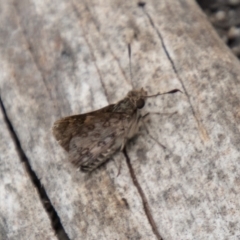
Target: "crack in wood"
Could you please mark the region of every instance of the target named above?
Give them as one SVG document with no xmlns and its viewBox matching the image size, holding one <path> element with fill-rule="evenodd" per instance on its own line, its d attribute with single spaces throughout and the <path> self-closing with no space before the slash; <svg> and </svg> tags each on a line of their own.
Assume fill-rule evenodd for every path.
<svg viewBox="0 0 240 240">
<path fill-rule="evenodd" d="M 142 7 L 144 13 L 147 17 L 151 25 L 156 32 L 160 40 L 165 53 L 171 64 L 174 72 L 177 77 L 177 78 L 181 84 L 185 94 L 186 95 L 192 111 L 194 117 L 197 123 L 198 129 L 200 133 L 201 138 L 204 142 L 205 139 L 206 141 L 209 140 L 208 134 L 207 131 L 202 124 L 197 116 L 196 112 L 191 102 L 189 93 L 188 93 L 186 88 L 181 78 L 178 73 L 175 65 L 173 60 L 170 55 L 167 49 L 162 36 L 161 34 L 155 25 L 149 13 L 145 10 L 144 6 L 139 6 Z"/>
<path fill-rule="evenodd" d="M 150 225 L 151 225 L 153 232 L 156 236 L 158 240 L 163 240 L 163 239 L 158 231 L 158 229 L 155 221 L 152 215 L 149 204 L 148 203 L 147 199 L 144 192 L 143 191 L 136 177 L 136 175 L 131 164 L 131 162 L 126 150 L 126 148 L 124 148 L 123 151 L 123 153 L 126 159 L 127 164 L 129 169 L 130 175 L 136 188 L 137 188 L 139 194 L 142 200 L 144 210 Z"/>
<path fill-rule="evenodd" d="M 2 111 L 4 119 L 5 122 L 8 128 L 8 130 L 13 140 L 13 142 L 15 146 L 16 151 L 20 159 L 24 164 L 26 171 L 27 172 L 32 183 L 36 189 L 38 193 L 41 202 L 48 215 L 52 225 L 52 227 L 56 234 L 59 240 L 70 240 L 61 223 L 60 219 L 49 198 L 48 197 L 44 187 L 43 186 L 40 181 L 36 174 L 32 168 L 26 155 L 24 151 L 21 146 L 20 140 L 19 140 L 16 132 L 8 116 L 4 105 L 0 95 L 0 107 Z M 58 235 L 59 232 L 61 236 Z"/>
</svg>

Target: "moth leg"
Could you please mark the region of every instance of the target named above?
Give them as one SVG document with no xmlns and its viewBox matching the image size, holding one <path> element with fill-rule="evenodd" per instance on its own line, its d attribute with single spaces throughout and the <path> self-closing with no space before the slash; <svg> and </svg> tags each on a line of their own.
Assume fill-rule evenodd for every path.
<svg viewBox="0 0 240 240">
<path fill-rule="evenodd" d="M 117 161 L 114 161 L 116 165 L 118 170 L 117 175 L 117 177 L 120 175 L 122 167 L 122 161 L 120 161 L 118 165 Z"/>
<path fill-rule="evenodd" d="M 165 114 L 165 116 L 169 115 L 171 118 L 175 113 L 176 115 L 177 111 L 170 113 L 164 112 L 166 113 L 153 112 L 147 113 L 141 117 L 145 119 L 147 117 L 151 114 L 154 114 L 164 116 Z"/>
<path fill-rule="evenodd" d="M 124 137 L 120 150 L 121 152 L 123 150 L 125 146 L 128 139 L 127 137 Z"/>
<path fill-rule="evenodd" d="M 150 133 L 148 129 L 144 120 L 144 118 L 148 116 L 150 114 L 148 113 L 144 115 L 143 115 L 141 119 L 140 119 L 142 123 L 142 124 L 144 127 L 148 135 L 155 141 L 164 149 L 167 149 L 166 146 L 165 146 L 155 139 Z"/>
<path fill-rule="evenodd" d="M 146 115 L 141 116 L 139 120 L 145 119 L 150 113 L 149 112 L 145 114 Z"/>
</svg>

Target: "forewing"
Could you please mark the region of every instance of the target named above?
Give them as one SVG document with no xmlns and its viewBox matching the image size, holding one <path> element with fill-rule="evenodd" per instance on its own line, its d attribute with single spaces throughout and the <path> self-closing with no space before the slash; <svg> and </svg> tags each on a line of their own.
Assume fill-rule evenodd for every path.
<svg viewBox="0 0 240 240">
<path fill-rule="evenodd" d="M 69 145 L 72 138 L 82 133 L 84 138 L 85 134 L 83 130 L 85 124 L 89 124 L 89 120 L 94 122 L 94 119 L 97 119 L 98 116 L 105 113 L 110 113 L 112 112 L 115 105 L 113 104 L 92 112 L 91 112 L 83 114 L 70 116 L 57 120 L 54 124 L 52 130 L 54 136 L 60 145 L 67 151 L 69 151 Z M 91 117 L 91 120 L 90 119 L 89 117 Z"/>
<path fill-rule="evenodd" d="M 69 148 L 69 159 L 75 166 L 80 167 L 86 171 L 90 171 L 94 169 L 103 162 L 109 157 L 116 151 L 120 148 L 124 141 L 124 137 L 129 126 L 129 122 L 130 118 L 127 114 L 111 112 L 112 113 L 102 113 L 95 116 L 87 116 L 84 126 L 78 133 L 74 135 L 70 141 Z"/>
</svg>

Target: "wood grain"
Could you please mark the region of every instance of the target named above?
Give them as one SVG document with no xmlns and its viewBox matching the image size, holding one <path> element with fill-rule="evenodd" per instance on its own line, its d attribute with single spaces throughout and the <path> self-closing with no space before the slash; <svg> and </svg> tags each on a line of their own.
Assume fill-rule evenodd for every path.
<svg viewBox="0 0 240 240">
<path fill-rule="evenodd" d="M 0 144 L 0 179 L 1 183 L 0 190 L 0 213 L 1 211 L 0 220 L 0 240 L 11 239 L 11 240 L 18 239 L 57 239 L 51 225 L 48 215 L 45 210 L 37 192 L 29 178 L 29 176 L 26 170 L 24 162 L 21 161 L 14 145 L 12 137 L 9 133 L 8 128 L 4 120 L 2 112 L 0 112 Z"/>
<path fill-rule="evenodd" d="M 1 68 L 0 83 L 0 94 L 7 115 L 32 168 L 40 180 L 70 239 L 236 239 L 239 235 L 240 142 L 239 126 L 240 120 L 240 67 L 239 62 L 219 38 L 197 5 L 193 0 L 149 0 L 143 8 L 135 1 L 108 0 L 102 1 L 45 1 L 27 0 L 6 2 L 2 0 L 0 4 L 0 64 Z M 146 107 L 146 112 L 151 112 L 147 126 L 148 130 L 142 129 L 141 134 L 128 145 L 127 154 L 118 153 L 105 165 L 90 175 L 76 171 L 67 160 L 67 156 L 51 135 L 51 127 L 54 121 L 61 117 L 95 110 L 120 100 L 132 89 L 137 89 L 143 87 L 150 94 L 167 91 L 177 88 L 184 92 L 150 99 Z M 130 42 L 132 49 L 132 80 L 130 74 L 127 46 Z M 4 213 L 4 218 L 10 225 L 13 219 Z M 121 174 L 117 176 L 120 161 L 122 166 Z M 9 154 L 6 150 L 3 154 L 4 160 Z M 7 127 L 1 121 L 1 129 Z M 8 177 L 14 179 L 14 171 Z M 26 231 L 33 225 L 26 225 Z M 21 166 L 19 160 L 15 166 Z M 29 204 L 29 208 L 34 209 L 33 205 Z M 34 234 L 37 230 L 31 228 Z M 40 230 L 45 231 L 43 225 Z M 4 207 L 2 202 L 0 208 Z"/>
</svg>

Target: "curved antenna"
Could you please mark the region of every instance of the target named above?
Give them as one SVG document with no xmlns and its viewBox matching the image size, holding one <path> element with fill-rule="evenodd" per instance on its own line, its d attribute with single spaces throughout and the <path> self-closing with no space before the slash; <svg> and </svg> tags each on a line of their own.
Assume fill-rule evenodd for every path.
<svg viewBox="0 0 240 240">
<path fill-rule="evenodd" d="M 172 90 L 167 92 L 154 94 L 155 95 L 146 96 L 146 98 L 155 97 L 161 95 L 168 94 L 172 94 L 177 92 L 181 92 L 182 94 L 182 91 L 178 89 L 174 89 Z"/>
</svg>

